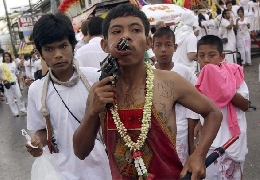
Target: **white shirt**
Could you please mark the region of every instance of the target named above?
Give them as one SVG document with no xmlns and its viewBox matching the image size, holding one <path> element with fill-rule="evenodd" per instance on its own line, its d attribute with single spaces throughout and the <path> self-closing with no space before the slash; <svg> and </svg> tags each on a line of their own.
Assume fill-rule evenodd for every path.
<svg viewBox="0 0 260 180">
<path fill-rule="evenodd" d="M 244 16 L 248 16 L 248 2 L 251 0 L 241 0 L 240 3 L 240 7 L 241 5 L 244 9 Z"/>
<path fill-rule="evenodd" d="M 195 67 L 194 66 L 194 61 L 190 61 L 187 54 L 191 52 L 197 52 L 197 40 L 196 36 L 192 33 L 193 34 L 188 35 L 182 43 L 178 45 L 176 52 L 174 54 L 174 62 L 176 62 L 182 64 L 191 68 Z"/>
<path fill-rule="evenodd" d="M 101 37 L 93 37 L 89 42 L 89 43 L 83 46 L 76 51 L 75 57 L 78 61 L 79 62 L 79 66 L 84 67 L 94 67 L 100 69 L 100 62 L 101 62 L 106 58 L 108 54 L 103 51 L 100 44 L 102 39 Z"/>
<path fill-rule="evenodd" d="M 253 1 L 249 1 L 248 4 L 248 16 L 254 16 L 254 14 L 253 9 L 255 5 Z"/>
<path fill-rule="evenodd" d="M 241 133 L 238 140 L 229 147 L 226 151 L 227 155 L 236 161 L 237 161 L 241 162 L 245 160 L 245 156 L 248 152 L 247 143 L 247 137 L 246 133 L 247 129 L 247 125 L 245 113 L 241 110 L 237 108 L 236 107 L 236 112 L 239 126 L 241 131 Z M 228 117 L 227 106 L 223 107 L 221 110 L 223 117 L 219 131 L 211 146 L 212 148 L 216 148 L 221 146 L 228 141 L 231 137 L 231 135 L 228 124 Z M 249 99 L 249 93 L 248 88 L 245 82 L 245 80 L 237 90 L 237 93 L 241 94 L 244 98 Z M 196 113 L 195 113 L 191 111 L 187 111 L 187 117 L 194 117 L 195 120 L 196 118 Z M 202 125 L 204 124 L 204 118 L 203 118 L 199 115 L 200 116 L 200 120 Z"/>
<path fill-rule="evenodd" d="M 19 71 L 18 71 L 16 63 L 13 61 L 11 62 L 13 63 L 5 63 L 8 68 L 10 71 L 12 75 L 14 81 L 18 80 L 17 79 L 16 75 L 20 74 L 19 73 Z"/>
<path fill-rule="evenodd" d="M 34 79 L 34 68 L 32 67 L 28 67 L 30 66 L 34 66 L 34 65 L 33 61 L 29 59 L 30 60 L 25 61 L 27 60 L 24 61 L 25 73 L 26 77 L 28 77 L 32 79 Z"/>
<path fill-rule="evenodd" d="M 178 103 L 176 103 L 175 108 L 176 118 L 177 132 L 186 131 L 187 131 L 188 127 L 188 121 L 186 117 L 186 111 L 187 109 L 180 104 Z M 170 70 L 177 73 L 183 77 L 188 81 L 190 82 L 191 80 L 192 74 L 189 68 L 183 65 L 178 63 L 174 63 L 174 67 Z M 177 140 L 178 138 L 178 132 L 177 134 Z"/>
<path fill-rule="evenodd" d="M 244 17 L 244 19 L 242 22 L 241 19 L 239 20 L 237 24 L 238 24 L 237 36 L 239 36 L 247 34 L 248 36 L 249 30 L 247 26 L 247 25 L 249 22 L 248 18 Z"/>
<path fill-rule="evenodd" d="M 230 21 L 229 21 L 226 19 L 222 18 L 220 25 L 222 30 L 222 38 L 228 38 L 228 43 L 236 43 L 236 39 L 235 34 L 233 30 L 233 29 L 234 28 L 230 29 L 225 28 L 230 25 Z M 233 49 L 228 49 L 231 50 Z"/>
<path fill-rule="evenodd" d="M 54 165 L 60 173 L 63 180 L 108 180 L 112 179 L 107 155 L 103 145 L 99 140 L 95 140 L 95 145 L 89 156 L 84 159 L 86 160 L 81 160 L 76 157 L 73 150 L 73 146 L 72 137 L 79 124 L 65 107 L 57 93 L 54 89 L 51 81 L 48 86 L 47 99 L 47 107 L 50 111 L 50 119 L 53 129 L 55 138 L 59 149 L 59 153 L 51 154 L 51 158 L 55 159 Z M 27 129 L 36 131 L 45 128 L 45 121 L 42 115 L 41 110 L 42 106 L 41 102 L 42 94 L 42 89 L 45 79 L 43 78 L 34 82 L 29 88 L 28 97 L 27 120 Z M 87 99 L 89 93 L 81 80 L 77 84 L 71 87 L 67 87 L 60 85 L 54 85 L 65 103 L 73 114 L 80 120 L 82 119 L 85 113 L 85 110 Z M 82 72 L 86 77 L 91 85 L 98 80 L 100 73 L 97 72 L 96 68 L 80 68 Z M 72 78 L 76 76 L 75 72 Z"/>
<path fill-rule="evenodd" d="M 38 60 L 34 61 L 34 66 L 35 72 L 39 70 L 42 70 L 41 59 L 36 59 Z"/>
</svg>

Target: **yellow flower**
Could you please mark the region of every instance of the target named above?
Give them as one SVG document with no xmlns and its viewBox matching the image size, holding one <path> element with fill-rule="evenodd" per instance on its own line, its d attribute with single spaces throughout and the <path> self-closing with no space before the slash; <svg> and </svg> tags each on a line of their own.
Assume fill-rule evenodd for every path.
<svg viewBox="0 0 260 180">
<path fill-rule="evenodd" d="M 9 81 L 9 82 L 13 82 L 14 80 L 10 70 L 8 68 L 6 64 L 5 63 L 1 63 L 0 66 L 1 64 L 2 68 L 3 79 Z"/>
</svg>

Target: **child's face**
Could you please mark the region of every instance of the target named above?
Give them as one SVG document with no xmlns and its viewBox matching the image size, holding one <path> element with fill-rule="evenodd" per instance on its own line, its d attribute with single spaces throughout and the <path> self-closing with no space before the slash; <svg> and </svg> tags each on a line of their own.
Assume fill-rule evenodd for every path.
<svg viewBox="0 0 260 180">
<path fill-rule="evenodd" d="M 104 38 L 101 43 L 101 44 L 104 51 L 110 53 L 115 57 L 119 59 L 118 60 L 119 65 L 123 66 L 127 66 L 136 64 L 140 62 L 143 62 L 144 56 L 145 51 L 150 48 L 151 42 L 151 38 L 146 36 L 145 35 L 145 29 L 143 23 L 140 18 L 131 16 L 126 16 L 128 17 L 121 17 L 111 20 L 110 23 L 108 31 L 108 38 L 104 40 Z M 121 38 L 124 38 L 128 40 L 129 49 L 125 51 L 118 51 L 117 49 L 117 45 Z"/>
<path fill-rule="evenodd" d="M 224 54 L 220 54 L 216 46 L 212 45 L 200 45 L 198 49 L 197 55 L 198 63 L 199 63 L 201 68 L 202 68 L 207 64 L 212 64 L 219 65 L 221 61 L 222 62 L 224 58 Z"/>
<path fill-rule="evenodd" d="M 163 36 L 161 37 L 156 37 L 154 38 L 154 42 L 152 48 L 155 55 L 156 59 L 158 62 L 159 63 L 167 63 L 172 61 L 172 57 L 174 52 L 175 52 L 175 45 L 172 37 L 167 36 Z"/>
<path fill-rule="evenodd" d="M 70 67 L 72 66 L 73 52 L 72 46 L 69 41 L 68 38 L 66 38 L 60 41 L 56 41 L 52 43 L 42 46 L 42 56 L 44 59 L 47 65 L 51 68 L 54 73 L 59 73 L 63 72 L 66 73 L 66 70 Z"/>
</svg>

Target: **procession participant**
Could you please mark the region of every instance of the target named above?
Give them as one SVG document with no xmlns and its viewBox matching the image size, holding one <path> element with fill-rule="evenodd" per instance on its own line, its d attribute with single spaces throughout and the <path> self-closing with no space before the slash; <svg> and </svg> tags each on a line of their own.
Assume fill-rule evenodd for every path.
<svg viewBox="0 0 260 180">
<path fill-rule="evenodd" d="M 89 42 L 85 45 L 80 48 L 76 51 L 75 58 L 78 60 L 80 68 L 81 67 L 91 67 L 100 68 L 100 62 L 101 62 L 106 58 L 108 54 L 103 51 L 100 44 L 101 41 L 103 36 L 102 35 L 102 25 L 103 19 L 100 17 L 93 17 L 88 20 L 88 30 Z"/>
<path fill-rule="evenodd" d="M 189 67 L 193 74 L 194 72 L 195 74 L 196 67 L 196 63 L 193 61 L 196 59 L 197 43 L 197 39 L 195 35 L 194 34 L 193 28 L 195 21 L 198 21 L 192 13 L 186 12 L 188 13 L 182 13 L 180 18 L 180 22 L 175 30 L 175 35 L 176 43 L 178 46 L 176 51 L 174 54 L 174 62 L 180 63 L 188 67 Z"/>
<path fill-rule="evenodd" d="M 81 159 L 87 158 L 91 152 L 95 143 L 94 140 L 100 125 L 102 126 L 105 144 L 107 148 L 112 176 L 113 179 L 145 178 L 166 179 L 178 179 L 183 176 L 188 172 L 193 172 L 192 179 L 200 179 L 205 177 L 205 161 L 206 153 L 216 135 L 220 125 L 222 116 L 217 107 L 210 101 L 202 95 L 187 81 L 175 72 L 165 71 L 153 69 L 150 64 L 144 62 L 144 53 L 151 44 L 151 38 L 148 36 L 149 32 L 149 22 L 145 14 L 134 5 L 126 4 L 122 4 L 110 10 L 103 23 L 103 35 L 102 46 L 104 50 L 116 58 L 119 65 L 119 75 L 116 87 L 106 84 L 115 79 L 111 76 L 107 77 L 98 82 L 93 85 L 88 98 L 85 115 L 73 138 L 75 154 Z M 206 118 L 206 123 L 200 145 L 190 157 L 183 168 L 175 149 L 176 129 L 175 111 L 173 107 L 176 102 L 201 114 Z M 117 49 L 118 42 L 124 37 L 128 42 L 128 46 L 127 50 L 121 51 Z M 104 112 L 105 107 L 107 103 L 113 103 L 114 106 Z"/>
<path fill-rule="evenodd" d="M 242 61 L 242 64 L 243 66 L 248 65 L 252 65 L 251 58 L 251 40 L 249 31 L 250 25 L 248 18 L 247 19 L 244 15 L 244 11 L 243 7 L 240 7 L 237 11 L 237 13 L 239 17 L 236 21 L 236 26 L 235 26 L 237 30 L 237 46 L 238 50 L 240 53 Z"/>
<path fill-rule="evenodd" d="M 236 37 L 234 32 L 233 27 L 234 24 L 233 19 L 231 15 L 231 11 L 226 9 L 222 12 L 222 17 L 220 23 L 220 27 L 222 32 L 220 33 L 222 34 L 221 36 L 222 40 L 223 38 L 227 38 L 227 42 L 224 45 L 224 50 L 229 51 L 235 52 L 236 50 Z M 231 54 L 226 54 L 225 59 L 226 62 L 232 63 L 236 63 L 236 53 L 229 53 Z"/>
<path fill-rule="evenodd" d="M 48 14 L 42 16 L 34 26 L 33 33 L 34 43 L 41 56 L 49 67 L 48 74 L 43 78 L 32 83 L 29 89 L 28 98 L 28 105 L 27 128 L 36 132 L 31 141 L 33 146 L 38 146 L 37 150 L 26 145 L 28 152 L 35 157 L 41 156 L 44 150 L 50 150 L 51 154 L 51 158 L 55 160 L 53 165 L 57 170 L 62 180 L 81 179 L 93 179 L 98 180 L 111 179 L 111 174 L 105 149 L 101 141 L 95 138 L 95 145 L 93 150 L 88 157 L 83 161 L 79 160 L 73 153 L 72 135 L 81 122 L 80 121 L 84 115 L 84 111 L 90 87 L 97 80 L 100 75 L 95 68 L 79 68 L 77 64 L 73 59 L 73 52 L 76 42 L 73 27 L 68 17 L 62 14 Z"/>
<path fill-rule="evenodd" d="M 20 115 L 22 115 L 26 114 L 26 111 L 22 96 L 19 86 L 17 78 L 17 77 L 19 73 L 16 64 L 11 57 L 11 55 L 9 52 L 4 52 L 3 55 L 2 74 L 3 73 L 3 69 L 3 68 L 7 68 L 7 69 L 4 69 L 5 72 L 8 69 L 10 72 L 12 77 L 8 80 L 3 78 L 2 79 L 4 86 L 4 94 L 6 98 L 10 108 L 14 116 L 17 117 Z"/>
<path fill-rule="evenodd" d="M 168 28 L 164 27 L 163 27 L 155 31 L 153 38 L 153 43 L 152 48 L 156 58 L 157 63 L 154 66 L 156 69 L 165 70 L 176 72 L 186 79 L 187 81 L 191 81 L 192 74 L 188 67 L 185 66 L 181 64 L 173 62 L 172 60 L 173 52 L 174 54 L 176 48 L 175 41 L 175 37 L 173 31 Z M 189 154 L 188 135 L 188 121 L 186 117 L 186 110 L 183 106 L 178 103 L 175 104 L 176 120 L 177 131 L 176 140 L 176 149 L 179 157 L 183 165 L 184 165 L 187 159 Z"/>
<path fill-rule="evenodd" d="M 81 33 L 83 34 L 83 38 L 79 41 L 78 42 L 75 47 L 75 48 L 74 52 L 75 50 L 75 54 L 77 50 L 88 43 L 89 41 L 88 25 L 88 20 L 86 20 L 82 22 L 81 27 Z"/>
<path fill-rule="evenodd" d="M 208 155 L 212 153 L 216 148 L 220 147 L 231 138 L 239 134 L 239 139 L 235 142 L 226 150 L 224 155 L 220 157 L 217 161 L 211 164 L 206 170 L 206 180 L 217 180 L 242 179 L 243 175 L 243 170 L 246 154 L 248 153 L 247 142 L 247 137 L 246 133 L 247 129 L 247 125 L 245 113 L 249 106 L 249 95 L 248 88 L 244 80 L 243 69 L 242 67 L 236 64 L 224 62 L 223 45 L 221 39 L 216 36 L 209 35 L 203 37 L 198 43 L 198 61 L 202 70 L 198 77 L 197 83 L 195 85 L 198 90 L 212 100 L 221 110 L 223 117 L 219 131 L 210 148 Z M 202 119 L 202 126 L 204 122 Z"/>
</svg>

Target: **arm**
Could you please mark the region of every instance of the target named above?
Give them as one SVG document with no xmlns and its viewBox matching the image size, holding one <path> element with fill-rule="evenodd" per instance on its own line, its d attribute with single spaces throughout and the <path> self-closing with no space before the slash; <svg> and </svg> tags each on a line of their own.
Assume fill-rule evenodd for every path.
<svg viewBox="0 0 260 180">
<path fill-rule="evenodd" d="M 233 20 L 232 18 L 230 22 L 230 23 L 226 28 L 229 30 L 233 28 L 233 23 L 234 25 Z"/>
<path fill-rule="evenodd" d="M 25 145 L 27 149 L 28 152 L 34 157 L 38 157 L 42 155 L 43 151 L 42 147 L 43 148 L 46 144 L 47 138 L 47 133 L 46 129 L 41 129 L 43 130 L 37 130 L 34 136 L 31 137 L 31 143 L 34 147 L 35 146 L 39 148 L 33 148 L 31 147 L 27 144 Z"/>
<path fill-rule="evenodd" d="M 113 94 L 114 89 L 115 88 L 110 85 L 105 85 L 113 79 L 112 77 L 107 77 L 93 85 L 89 93 L 85 112 L 85 116 L 84 116 L 80 125 L 75 132 L 73 136 L 73 144 L 74 152 L 77 157 L 82 160 L 86 158 L 90 153 L 94 147 L 95 139 L 97 135 L 98 131 L 100 127 L 99 113 L 103 111 L 104 111 L 105 107 L 107 103 L 113 103 L 114 101 L 114 92 Z"/>
<path fill-rule="evenodd" d="M 189 155 L 191 155 L 194 151 L 196 148 L 194 142 L 194 129 L 198 121 L 198 120 L 188 118 L 188 141 L 189 151 Z"/>
<path fill-rule="evenodd" d="M 188 53 L 187 54 L 187 55 L 190 61 L 192 61 L 196 59 L 196 57 L 197 53 L 195 52 L 190 52 Z"/>
<path fill-rule="evenodd" d="M 236 93 L 232 99 L 231 102 L 233 105 L 243 111 L 247 111 L 249 107 L 249 101 L 240 94 L 238 93 Z"/>
</svg>

